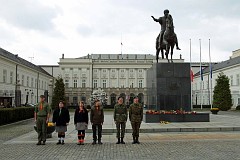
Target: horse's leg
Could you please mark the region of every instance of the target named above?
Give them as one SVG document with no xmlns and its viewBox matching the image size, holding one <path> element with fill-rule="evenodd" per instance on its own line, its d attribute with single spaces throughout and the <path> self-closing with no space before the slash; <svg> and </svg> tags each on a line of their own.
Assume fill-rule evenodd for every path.
<svg viewBox="0 0 240 160">
<path fill-rule="evenodd" d="M 167 43 L 166 48 L 166 53 L 165 51 L 166 58 L 168 61 L 169 62 L 168 56 L 169 52 L 169 45 Z"/>
<path fill-rule="evenodd" d="M 171 60 L 172 64 L 173 62 L 172 58 L 173 54 L 174 45 L 171 45 Z"/>
<path fill-rule="evenodd" d="M 159 54 L 160 49 L 157 49 L 156 52 L 156 60 L 158 64 Z"/>
<path fill-rule="evenodd" d="M 161 51 L 162 59 L 164 59 L 164 50 L 162 48 Z"/>
</svg>

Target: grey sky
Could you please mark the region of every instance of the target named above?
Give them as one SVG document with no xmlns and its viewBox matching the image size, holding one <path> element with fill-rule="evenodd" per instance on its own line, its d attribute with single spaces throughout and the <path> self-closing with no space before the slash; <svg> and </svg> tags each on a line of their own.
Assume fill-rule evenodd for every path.
<svg viewBox="0 0 240 160">
<path fill-rule="evenodd" d="M 160 25 L 152 20 L 151 16 L 158 17 L 163 16 L 163 9 L 169 9 L 174 20 L 175 30 L 179 40 L 179 45 L 182 50 L 174 52 L 174 57 L 178 58 L 181 53 L 185 61 L 189 61 L 189 40 L 191 37 L 192 43 L 192 61 L 199 61 L 199 39 L 202 39 L 202 61 L 208 61 L 208 39 L 211 38 L 211 45 L 212 61 L 222 61 L 228 59 L 233 50 L 239 49 L 240 33 L 240 2 L 237 0 L 203 0 L 199 1 L 193 0 L 123 0 L 119 1 L 107 0 L 50 0 L 0 0 L 0 47 L 20 56 L 28 60 L 34 55 L 33 63 L 38 64 L 57 64 L 62 53 L 67 57 L 78 57 L 90 54 L 119 54 L 121 51 L 121 36 L 123 45 L 123 54 L 155 54 L 155 40 L 160 30 Z"/>
</svg>

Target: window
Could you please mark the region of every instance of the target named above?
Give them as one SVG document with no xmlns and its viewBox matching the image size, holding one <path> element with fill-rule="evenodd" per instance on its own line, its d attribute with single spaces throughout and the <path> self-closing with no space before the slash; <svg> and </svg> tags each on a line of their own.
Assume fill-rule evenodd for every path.
<svg viewBox="0 0 240 160">
<path fill-rule="evenodd" d="M 45 90 L 47 90 L 47 83 L 45 81 Z"/>
<path fill-rule="evenodd" d="M 116 87 L 116 79 L 112 79 L 111 82 L 111 87 L 114 88 Z"/>
<path fill-rule="evenodd" d="M 24 75 L 22 75 L 22 86 L 24 86 Z"/>
<path fill-rule="evenodd" d="M 97 88 L 97 80 L 94 80 L 93 83 L 93 88 Z"/>
<path fill-rule="evenodd" d="M 240 82 L 239 78 L 239 74 L 237 74 L 236 77 L 236 85 L 239 86 L 239 82 Z"/>
<path fill-rule="evenodd" d="M 82 88 L 86 88 L 86 80 L 84 78 L 82 81 Z"/>
<path fill-rule="evenodd" d="M 240 98 L 238 98 L 238 105 L 240 105 Z"/>
<path fill-rule="evenodd" d="M 124 88 L 125 84 L 125 80 L 123 79 L 121 79 L 120 82 L 120 87 L 123 88 Z"/>
<path fill-rule="evenodd" d="M 106 69 L 103 69 L 103 72 L 106 73 Z"/>
<path fill-rule="evenodd" d="M 74 88 L 77 88 L 77 80 L 74 80 L 73 85 Z"/>
<path fill-rule="evenodd" d="M 29 87 L 29 77 L 27 75 L 27 87 Z"/>
<path fill-rule="evenodd" d="M 124 73 L 124 69 L 120 69 L 122 70 L 119 72 Z"/>
<path fill-rule="evenodd" d="M 143 88 L 143 80 L 139 80 L 139 88 Z"/>
<path fill-rule="evenodd" d="M 65 80 L 65 87 L 68 88 L 69 86 L 69 80 Z"/>
<path fill-rule="evenodd" d="M 44 89 L 44 82 L 42 80 L 42 89 Z"/>
<path fill-rule="evenodd" d="M 7 81 L 7 70 L 3 70 L 3 83 L 6 83 Z"/>
<path fill-rule="evenodd" d="M 107 80 L 103 80 L 102 83 L 103 81 L 103 88 L 106 88 Z"/>
<path fill-rule="evenodd" d="M 13 84 L 13 72 L 10 72 L 10 83 Z"/>
<path fill-rule="evenodd" d="M 141 73 L 142 71 L 142 69 L 137 70 Z"/>
<path fill-rule="evenodd" d="M 32 89 L 34 85 L 34 80 L 35 79 L 31 78 L 31 85 Z"/>
<path fill-rule="evenodd" d="M 230 85 L 233 86 L 233 76 L 230 76 Z"/>
<path fill-rule="evenodd" d="M 69 75 L 70 74 L 65 74 L 65 78 L 66 76 L 68 79 Z"/>
<path fill-rule="evenodd" d="M 128 87 L 133 88 L 134 86 L 134 80 L 131 79 L 129 82 L 129 83 L 130 86 Z"/>
<path fill-rule="evenodd" d="M 115 69 L 110 70 L 113 72 L 115 72 Z"/>
<path fill-rule="evenodd" d="M 93 73 L 97 73 L 97 69 L 92 70 L 95 72 Z"/>
<path fill-rule="evenodd" d="M 133 69 L 130 69 L 130 72 L 133 73 Z"/>
</svg>

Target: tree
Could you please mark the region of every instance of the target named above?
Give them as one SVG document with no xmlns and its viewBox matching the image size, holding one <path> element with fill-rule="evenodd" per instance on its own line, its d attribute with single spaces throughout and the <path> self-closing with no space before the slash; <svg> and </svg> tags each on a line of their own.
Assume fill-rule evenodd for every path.
<svg viewBox="0 0 240 160">
<path fill-rule="evenodd" d="M 56 81 L 53 93 L 52 104 L 52 108 L 54 108 L 58 106 L 60 100 L 61 101 L 65 101 L 65 86 L 63 82 L 63 79 L 59 77 L 56 79 Z"/>
<path fill-rule="evenodd" d="M 221 110 L 226 111 L 230 109 L 232 105 L 232 100 L 230 88 L 229 82 L 229 78 L 227 76 L 222 73 L 221 72 L 218 76 L 218 78 L 216 80 L 216 86 L 214 87 L 213 96 L 213 105 L 215 108 L 219 108 Z"/>
</svg>

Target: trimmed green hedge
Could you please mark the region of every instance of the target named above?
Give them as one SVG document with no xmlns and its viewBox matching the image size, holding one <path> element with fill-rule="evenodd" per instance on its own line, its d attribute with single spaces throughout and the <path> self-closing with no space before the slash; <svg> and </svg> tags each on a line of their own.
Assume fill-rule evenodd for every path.
<svg viewBox="0 0 240 160">
<path fill-rule="evenodd" d="M 239 104 L 236 108 L 236 110 L 240 110 L 240 106 Z"/>
<path fill-rule="evenodd" d="M 0 125 L 11 123 L 18 121 L 27 119 L 35 117 L 34 116 L 34 107 L 19 107 L 15 108 L 4 108 L 0 109 Z"/>
</svg>

